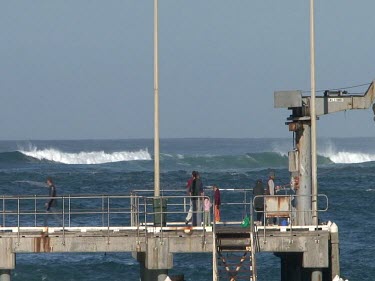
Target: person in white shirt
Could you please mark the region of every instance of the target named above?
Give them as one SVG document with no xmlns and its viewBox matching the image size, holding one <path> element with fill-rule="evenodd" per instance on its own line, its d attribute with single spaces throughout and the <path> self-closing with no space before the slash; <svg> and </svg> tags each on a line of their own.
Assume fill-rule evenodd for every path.
<svg viewBox="0 0 375 281">
<path fill-rule="evenodd" d="M 268 191 L 267 193 L 272 196 L 276 195 L 275 194 L 275 191 L 274 174 L 272 174 L 269 176 L 268 185 Z M 274 225 L 276 223 L 276 219 L 274 218 L 269 218 L 267 223 L 269 224 L 267 225 Z"/>
<path fill-rule="evenodd" d="M 272 175 L 269 177 L 268 184 L 268 194 L 271 195 L 275 195 L 275 190 L 274 175 Z"/>
</svg>

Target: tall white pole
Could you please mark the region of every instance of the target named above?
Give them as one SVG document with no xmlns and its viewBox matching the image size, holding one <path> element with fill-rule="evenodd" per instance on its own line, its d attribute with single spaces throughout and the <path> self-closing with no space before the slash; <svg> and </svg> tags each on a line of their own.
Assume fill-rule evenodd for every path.
<svg viewBox="0 0 375 281">
<path fill-rule="evenodd" d="M 317 156 L 316 133 L 316 120 L 315 99 L 316 95 L 315 76 L 315 41 L 314 18 L 314 0 L 310 0 L 310 42 L 311 64 L 311 106 L 310 110 L 311 122 L 311 152 L 312 182 L 312 221 L 315 226 L 318 222 L 317 211 L 317 193 L 318 189 L 317 180 Z"/>
<path fill-rule="evenodd" d="M 154 196 L 160 196 L 160 161 L 159 157 L 160 153 L 159 144 L 159 94 L 158 61 L 158 0 L 154 0 Z"/>
</svg>

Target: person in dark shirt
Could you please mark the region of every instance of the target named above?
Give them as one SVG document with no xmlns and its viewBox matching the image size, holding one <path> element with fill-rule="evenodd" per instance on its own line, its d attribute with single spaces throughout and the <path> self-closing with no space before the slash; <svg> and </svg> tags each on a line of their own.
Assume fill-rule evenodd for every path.
<svg viewBox="0 0 375 281">
<path fill-rule="evenodd" d="M 264 205 L 264 190 L 263 183 L 261 179 L 256 180 L 256 184 L 253 190 L 253 198 L 255 197 L 255 198 L 253 202 L 254 206 L 253 206 L 256 212 L 256 220 L 260 223 L 261 223 L 263 219 Z M 258 197 L 255 196 L 260 196 Z"/>
<path fill-rule="evenodd" d="M 54 211 L 55 208 L 57 204 L 56 195 L 57 195 L 56 188 L 52 179 L 53 178 L 47 178 L 46 185 L 47 183 L 47 187 L 49 190 L 49 198 L 45 204 L 46 211 L 47 213 L 45 216 L 44 225 L 47 226 L 48 226 L 48 220 L 51 212 L 52 215 L 58 223 L 62 223 L 61 219 L 58 216 Z"/>
<path fill-rule="evenodd" d="M 56 194 L 56 188 L 54 184 L 52 179 L 50 178 L 48 178 L 46 182 L 49 189 L 49 197 L 50 197 L 46 203 L 45 202 L 46 211 L 50 211 L 51 207 L 55 207 L 56 205 L 56 198 L 55 200 Z"/>
<path fill-rule="evenodd" d="M 192 175 L 187 182 L 186 186 L 187 196 L 190 196 L 190 193 L 191 187 L 196 176 L 197 171 L 192 171 Z M 188 225 L 189 222 L 191 221 L 193 212 L 193 208 L 191 198 L 190 201 L 190 205 L 188 213 L 185 220 L 185 224 Z"/>
<path fill-rule="evenodd" d="M 203 194 L 203 185 L 198 172 L 196 172 L 196 176 L 193 181 L 190 188 L 190 196 L 192 196 L 191 200 L 192 200 L 193 209 L 192 224 L 193 226 L 197 226 L 198 224 L 198 216 L 199 218 L 201 214 L 202 213 L 198 214 L 198 211 L 202 211 L 198 209 L 199 203 L 199 197 L 197 196 L 202 196 Z"/>
<path fill-rule="evenodd" d="M 214 195 L 214 214 L 215 222 L 220 222 L 220 213 L 221 197 L 219 188 L 215 185 L 213 185 Z"/>
</svg>

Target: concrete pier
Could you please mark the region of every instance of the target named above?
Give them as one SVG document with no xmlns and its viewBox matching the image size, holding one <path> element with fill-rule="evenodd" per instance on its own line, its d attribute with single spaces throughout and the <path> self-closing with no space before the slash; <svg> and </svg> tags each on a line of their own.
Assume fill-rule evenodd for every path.
<svg viewBox="0 0 375 281">
<path fill-rule="evenodd" d="M 0 281 L 10 280 L 10 270 L 15 268 L 15 254 L 40 253 L 108 252 L 132 252 L 134 257 L 140 262 L 140 276 L 143 281 L 164 281 L 168 273 L 168 269 L 173 268 L 173 255 L 180 253 L 212 253 L 215 249 L 215 244 L 211 228 L 171 227 L 166 227 L 163 232 L 159 232 L 160 229 L 149 228 L 152 232 L 141 235 L 135 230 L 114 229 L 109 232 L 105 231 L 91 231 L 87 228 L 80 231 L 76 228 L 71 230 L 67 229 L 64 234 L 60 229 L 49 228 L 47 233 L 28 230 L 19 235 L 15 232 L 2 232 L 0 238 L 2 271 Z M 290 230 L 288 227 L 276 227 L 258 227 L 255 234 L 255 238 L 259 244 L 258 252 L 267 252 L 278 253 L 281 258 L 282 281 L 300 281 L 308 280 L 305 275 L 318 276 L 313 270 L 317 268 L 329 268 L 329 257 L 328 250 L 331 238 L 330 228 L 325 226 L 316 231 L 313 226 Z M 239 226 L 226 226 L 220 228 L 227 233 L 237 233 L 247 231 Z M 246 243 L 250 243 L 250 234 L 249 239 Z M 310 279 L 314 281 L 321 279 Z"/>
<path fill-rule="evenodd" d="M 60 198 L 66 204 L 65 213 L 58 213 L 63 219 L 63 226 L 40 227 L 27 225 L 37 225 L 43 214 L 37 211 L 18 211 L 20 203 L 26 204 L 23 208 L 34 207 L 29 201 L 38 203 L 36 198 L 10 198 L 9 202 L 15 202 L 16 211 L 4 213 L 9 219 L 3 219 L 9 225 L 0 227 L 0 280 L 11 280 L 11 271 L 16 267 L 16 255 L 32 253 L 48 254 L 53 253 L 68 253 L 129 252 L 140 264 L 140 280 L 145 281 L 164 281 L 173 265 L 174 255 L 181 253 L 208 253 L 213 255 L 213 280 L 225 280 L 218 274 L 247 274 L 251 281 L 256 281 L 256 252 L 267 252 L 275 254 L 281 258 L 282 281 L 314 281 L 319 280 L 319 271 L 323 268 L 323 281 L 329 280 L 331 273 L 339 273 L 338 265 L 338 230 L 332 225 L 317 225 L 255 226 L 242 227 L 241 220 L 222 221 L 218 225 L 193 227 L 184 223 L 186 213 L 176 209 L 168 212 L 169 222 L 155 226 L 154 221 L 155 212 L 152 203 L 152 198 L 148 201 L 134 196 L 94 197 L 87 196 Z M 81 216 L 94 216 L 90 210 L 80 211 L 69 208 L 72 200 L 96 200 L 102 206 L 103 202 L 107 202 L 100 211 L 95 211 L 94 215 L 102 219 L 101 223 L 108 226 L 75 226 L 74 218 Z M 130 209 L 113 208 L 113 221 L 111 221 L 111 199 L 118 205 L 120 200 L 131 200 L 132 204 Z M 189 202 L 186 198 L 173 195 L 169 197 L 168 203 L 177 207 L 176 201 Z M 240 259 L 231 261 L 235 264 L 247 263 L 240 272 L 238 267 L 228 264 L 226 255 Z M 289 202 L 293 198 L 299 199 L 298 195 L 285 195 L 284 201 Z M 292 210 L 282 213 L 292 217 Z M 36 219 L 30 224 L 30 215 Z M 93 220 L 87 219 L 87 225 Z M 237 197 L 244 204 L 243 198 Z M 235 201 L 235 209 L 239 206 Z M 183 221 L 176 221 L 180 217 Z"/>
</svg>

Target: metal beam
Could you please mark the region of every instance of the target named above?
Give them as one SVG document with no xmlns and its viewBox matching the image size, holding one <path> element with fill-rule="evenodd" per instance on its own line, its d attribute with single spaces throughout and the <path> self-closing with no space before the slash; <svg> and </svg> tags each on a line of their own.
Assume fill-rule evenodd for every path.
<svg viewBox="0 0 375 281">
<path fill-rule="evenodd" d="M 330 92 L 328 90 L 325 96 L 320 96 L 316 97 L 316 115 L 320 116 L 329 114 L 348 110 L 367 109 L 371 106 L 375 99 L 375 86 L 373 81 L 370 85 L 366 92 L 362 95 L 352 95 L 348 94 L 334 95 L 330 95 Z M 307 105 L 311 104 L 311 97 L 303 97 L 301 106 L 303 104 Z"/>
</svg>

